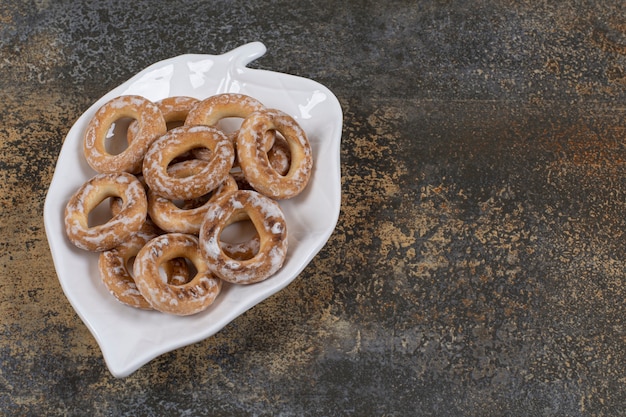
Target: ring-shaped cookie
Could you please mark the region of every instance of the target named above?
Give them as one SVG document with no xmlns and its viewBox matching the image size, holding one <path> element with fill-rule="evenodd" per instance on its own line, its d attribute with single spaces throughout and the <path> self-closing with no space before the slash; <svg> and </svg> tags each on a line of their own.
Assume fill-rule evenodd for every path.
<svg viewBox="0 0 626 417">
<path fill-rule="evenodd" d="M 162 234 L 151 240 L 140 250 L 135 259 L 133 267 L 134 279 L 138 289 L 154 309 L 162 312 L 184 316 L 198 313 L 209 307 L 215 300 L 221 290 L 222 281 L 211 273 L 198 247 L 198 237 L 191 235 L 178 233 Z M 182 285 L 172 285 L 162 280 L 159 269 L 162 264 L 176 258 L 184 258 L 190 261 L 194 266 L 196 273 L 189 282 Z"/>
<path fill-rule="evenodd" d="M 97 172 L 122 172 L 137 173 L 141 172 L 143 158 L 151 143 L 158 137 L 166 132 L 166 123 L 158 106 L 146 98 L 135 95 L 127 95 L 112 99 L 99 108 L 89 123 L 85 132 L 83 147 L 85 157 L 89 165 Z M 138 127 L 133 139 L 121 153 L 117 154 L 108 153 L 106 146 L 107 134 L 112 124 L 123 118 L 129 118 L 136 119 Z"/>
<path fill-rule="evenodd" d="M 208 97 L 195 105 L 189 113 L 185 122 L 186 125 L 204 125 L 216 127 L 220 120 L 231 117 L 235 117 L 244 118 L 253 112 L 266 108 L 261 102 L 256 99 L 246 95 L 234 93 L 223 93 Z"/>
<path fill-rule="evenodd" d="M 111 249 L 120 244 L 140 229 L 147 219 L 147 200 L 143 185 L 133 174 L 123 173 L 108 173 L 98 174 L 82 185 L 70 199 L 66 205 L 64 219 L 67 236 L 74 245 L 80 248 L 91 251 L 102 251 Z M 89 213 L 108 197 L 119 197 L 122 201 L 122 207 L 113 217 L 103 224 L 89 227 Z"/>
<path fill-rule="evenodd" d="M 144 179 L 149 188 L 156 193 L 171 200 L 187 200 L 194 199 L 209 193 L 225 180 L 232 166 L 234 158 L 234 152 L 233 145 L 221 131 L 208 126 L 182 126 L 171 130 L 153 142 L 145 156 L 143 166 L 143 173 Z M 185 177 L 176 177 L 168 174 L 168 166 L 173 159 L 189 150 L 202 147 L 207 148 L 211 151 L 211 157 L 207 164 L 199 171 Z"/>
<path fill-rule="evenodd" d="M 311 175 L 313 163 L 312 150 L 306 134 L 299 124 L 290 116 L 276 109 L 269 109 L 258 111 L 253 113 L 244 120 L 237 136 L 236 143 L 239 164 L 246 179 L 253 188 L 266 196 L 276 199 L 287 199 L 298 195 L 307 185 Z M 289 170 L 283 175 L 276 171 L 270 162 L 268 157 L 267 140 L 263 140 L 266 132 L 276 130 L 284 137 L 289 147 L 290 161 Z"/>
<path fill-rule="evenodd" d="M 236 191 L 238 188 L 235 179 L 228 174 L 226 178 L 215 190 L 213 190 L 206 196 L 202 196 L 204 201 L 197 205 L 192 203 L 188 207 L 185 203 L 180 207 L 173 201 L 164 197 L 149 189 L 147 194 L 148 200 L 148 213 L 150 217 L 158 227 L 167 232 L 173 233 L 173 232 L 193 234 L 198 234 L 203 219 L 211 203 L 221 195 L 228 192 Z M 183 177 L 192 175 L 202 169 L 207 163 L 200 160 L 189 160 L 175 164 L 168 168 L 168 174 L 175 177 Z"/>
<path fill-rule="evenodd" d="M 201 227 L 199 238 L 201 251 L 212 271 L 225 281 L 237 284 L 250 284 L 262 281 L 268 278 L 281 268 L 285 259 L 287 251 L 287 227 L 283 213 L 277 202 L 253 190 L 241 190 L 222 196 L 213 203 L 213 207 L 209 210 Z M 250 219 L 257 231 L 260 241 L 258 250 L 251 258 L 243 260 L 233 258 L 227 255 L 220 244 L 222 231 L 229 225 L 246 217 Z"/>
</svg>

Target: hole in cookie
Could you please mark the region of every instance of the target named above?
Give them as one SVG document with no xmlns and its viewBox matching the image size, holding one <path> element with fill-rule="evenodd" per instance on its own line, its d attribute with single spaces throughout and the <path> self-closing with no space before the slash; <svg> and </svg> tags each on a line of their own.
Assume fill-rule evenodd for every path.
<svg viewBox="0 0 626 417">
<path fill-rule="evenodd" d="M 131 256 L 127 261 L 125 265 L 127 271 L 129 276 L 134 279 L 133 269 L 136 257 L 137 256 Z"/>
<path fill-rule="evenodd" d="M 233 133 L 240 128 L 242 123 L 244 119 L 239 117 L 227 117 L 220 119 L 216 126 L 219 129 L 223 132 L 228 136 Z"/>
<path fill-rule="evenodd" d="M 285 176 L 289 171 L 291 164 L 291 152 L 288 143 L 279 131 L 274 131 L 276 136 L 271 148 L 267 152 L 269 164 L 276 172 L 279 176 Z"/>
<path fill-rule="evenodd" d="M 187 200 L 171 200 L 172 203 L 179 209 L 186 209 Z"/>
<path fill-rule="evenodd" d="M 181 257 L 169 260 L 159 266 L 159 271 L 161 279 L 171 285 L 183 285 L 188 282 L 197 274 L 197 270 L 191 261 L 185 258 Z"/>
<path fill-rule="evenodd" d="M 191 260 L 184 258 L 183 258 L 187 265 L 188 277 L 188 278 L 184 283 L 188 282 L 194 278 L 198 273 L 198 271 L 194 264 Z"/>
<path fill-rule="evenodd" d="M 213 194 L 212 192 L 205 195 L 194 199 L 188 200 L 172 200 L 173 204 L 180 209 L 185 210 L 190 210 L 198 208 L 202 206 L 207 203 Z"/>
<path fill-rule="evenodd" d="M 194 148 L 189 151 L 190 157 L 194 159 L 197 159 L 205 161 L 210 161 L 212 156 L 212 152 L 209 148 L 205 147 L 197 147 L 199 148 Z"/>
<path fill-rule="evenodd" d="M 173 129 L 184 125 L 184 120 L 174 120 L 170 121 L 167 121 L 166 124 L 166 128 L 168 131 Z"/>
<path fill-rule="evenodd" d="M 90 211 L 88 215 L 88 227 L 93 227 L 105 224 L 113 217 L 111 210 L 111 198 L 106 198 Z"/>
<path fill-rule="evenodd" d="M 111 124 L 106 136 L 105 148 L 108 153 L 112 155 L 116 155 L 124 151 L 132 140 L 134 135 L 138 134 L 138 124 L 132 122 L 136 120 L 132 118 L 120 118 Z"/>
<path fill-rule="evenodd" d="M 220 245 L 225 254 L 232 258 L 243 260 L 251 258 L 257 254 L 260 246 L 259 235 L 253 223 L 249 219 L 239 221 L 231 224 L 224 228 L 220 236 Z"/>
<path fill-rule="evenodd" d="M 185 178 L 194 175 L 203 169 L 207 165 L 211 155 L 210 149 L 201 147 L 197 148 L 194 148 L 179 155 L 172 159 L 169 163 L 167 169 L 170 176 L 178 178 Z"/>
<path fill-rule="evenodd" d="M 236 222 L 229 225 L 223 229 L 220 238 L 221 241 L 227 243 L 239 243 L 246 242 L 258 235 L 257 231 L 253 223 L 249 219 Z"/>
</svg>

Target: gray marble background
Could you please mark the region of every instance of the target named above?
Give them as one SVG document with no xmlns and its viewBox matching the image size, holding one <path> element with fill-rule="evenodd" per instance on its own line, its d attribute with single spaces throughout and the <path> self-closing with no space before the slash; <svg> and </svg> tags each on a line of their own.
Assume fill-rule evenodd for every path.
<svg viewBox="0 0 626 417">
<path fill-rule="evenodd" d="M 305 416 L 614 416 L 626 413 L 624 197 L 625 190 L 626 10 L 622 2 L 597 1 L 461 0 L 415 1 L 133 1 L 4 1 L 0 6 L 0 414 L 10 416 Z M 127 378 L 117 380 L 109 374 L 95 340 L 67 302 L 56 277 L 43 228 L 43 203 L 62 141 L 74 121 L 98 98 L 153 62 L 186 53 L 221 54 L 250 41 L 263 41 L 269 52 L 250 66 L 312 78 L 334 91 L 345 113 L 341 151 L 343 195 L 341 216 L 330 242 L 291 285 L 237 319 L 216 336 L 157 358 Z"/>
</svg>

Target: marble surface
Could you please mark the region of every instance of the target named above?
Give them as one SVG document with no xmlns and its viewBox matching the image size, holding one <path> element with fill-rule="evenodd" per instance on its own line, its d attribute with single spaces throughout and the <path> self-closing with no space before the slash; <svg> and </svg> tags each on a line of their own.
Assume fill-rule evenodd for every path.
<svg viewBox="0 0 626 417">
<path fill-rule="evenodd" d="M 626 10 L 620 2 L 584 1 L 545 2 L 500 0 L 295 2 L 161 1 L 4 1 L 0 7 L 0 414 L 15 416 L 65 415 L 118 416 L 208 415 L 215 416 L 370 416 L 616 416 L 626 410 L 625 219 Z M 251 66 L 303 76 L 323 83 L 337 95 L 345 114 L 342 147 L 343 201 L 338 225 L 328 244 L 291 285 L 237 319 L 214 337 L 161 356 L 123 380 L 112 377 L 92 336 L 68 303 L 57 280 L 43 228 L 42 207 L 61 144 L 73 122 L 99 97 L 153 62 L 185 53 L 221 54 L 249 41 L 263 41 L 269 52 Z"/>
</svg>

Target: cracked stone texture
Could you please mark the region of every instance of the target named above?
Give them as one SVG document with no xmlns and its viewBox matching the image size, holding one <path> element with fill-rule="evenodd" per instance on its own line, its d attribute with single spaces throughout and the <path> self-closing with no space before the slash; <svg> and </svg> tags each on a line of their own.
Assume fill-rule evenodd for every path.
<svg viewBox="0 0 626 417">
<path fill-rule="evenodd" d="M 7 1 L 0 2 L 0 358 L 0 414 L 15 416 L 309 415 L 452 416 L 516 415 L 541 416 L 613 416 L 623 414 L 626 405 L 625 224 L 626 7 L 622 2 L 501 0 L 296 2 L 162 1 Z M 115 379 L 107 371 L 97 344 L 66 300 L 55 275 L 42 221 L 43 201 L 64 136 L 80 114 L 105 93 L 155 61 L 186 53 L 223 53 L 249 41 L 263 41 L 269 52 L 250 66 L 309 77 L 328 86 L 339 98 L 345 114 L 341 154 L 343 197 L 339 223 L 327 246 L 290 286 L 240 317 L 215 336 L 159 357 L 125 379 Z"/>
</svg>

